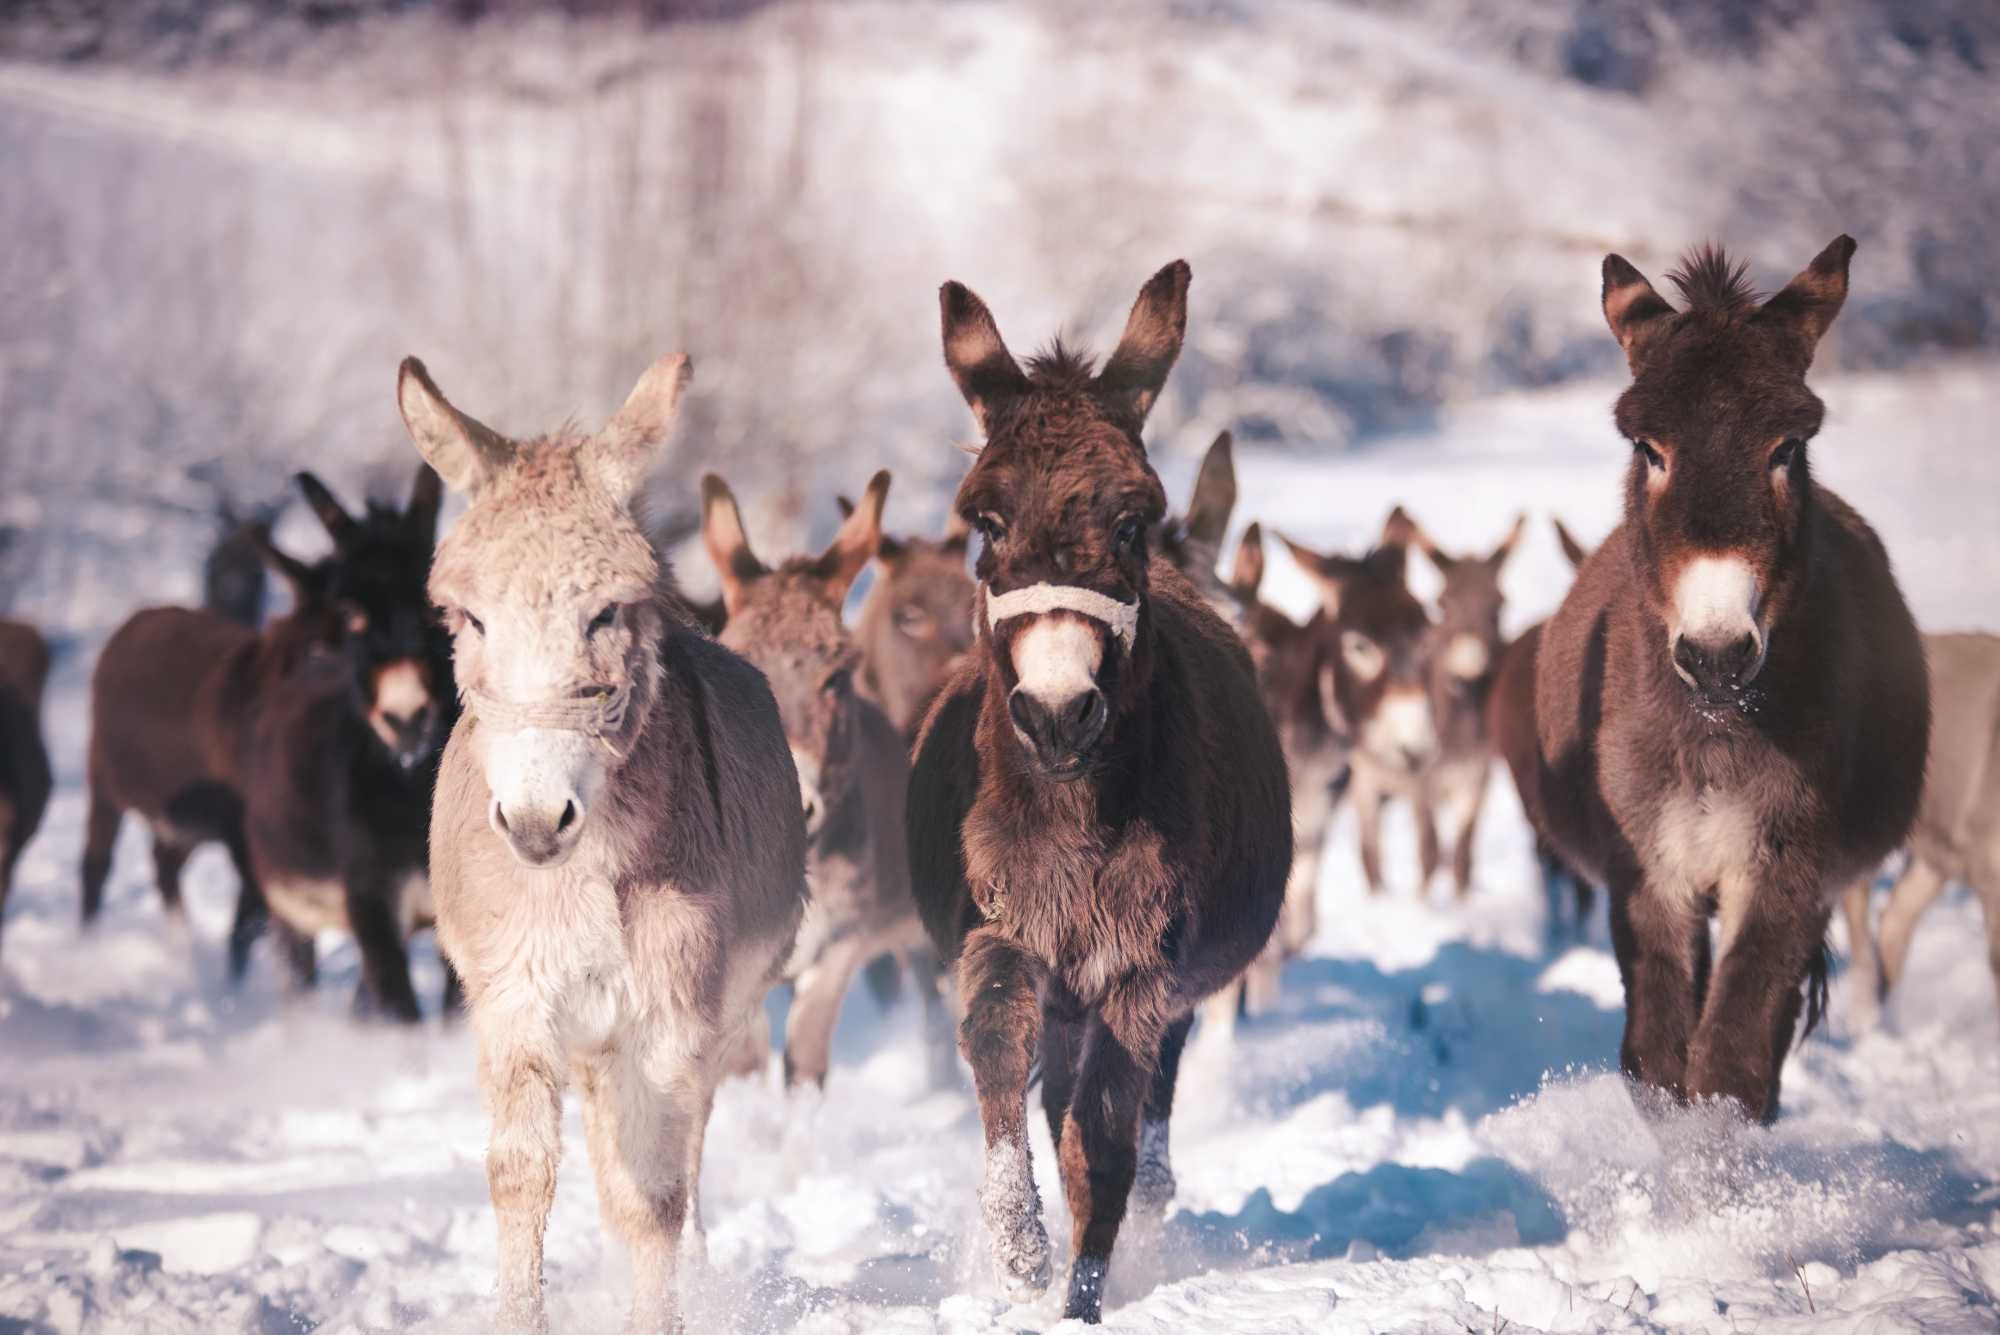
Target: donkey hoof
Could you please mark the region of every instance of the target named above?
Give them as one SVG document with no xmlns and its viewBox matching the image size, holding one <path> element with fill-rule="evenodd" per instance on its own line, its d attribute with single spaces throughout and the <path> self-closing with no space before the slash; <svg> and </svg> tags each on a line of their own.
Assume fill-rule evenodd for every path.
<svg viewBox="0 0 2000 1335">
<path fill-rule="evenodd" d="M 1176 1194 L 1177 1186 L 1170 1159 L 1168 1122 L 1148 1117 L 1142 1119 L 1137 1163 L 1129 1199 L 1135 1211 L 1152 1218 L 1162 1217 Z"/>
<path fill-rule="evenodd" d="M 1003 1290 L 1010 1302 L 1021 1304 L 1035 1300 L 1047 1291 L 1053 1276 L 1052 1256 L 1046 1231 L 1038 1219 L 1013 1238 L 995 1237 L 994 1244 L 996 1272 Z"/>
<path fill-rule="evenodd" d="M 1070 1277 L 1064 1315 L 1065 1319 L 1079 1320 L 1087 1324 L 1097 1324 L 1101 1321 L 1103 1288 L 1107 1262 L 1104 1258 L 1080 1256 L 1075 1259 Z"/>
</svg>

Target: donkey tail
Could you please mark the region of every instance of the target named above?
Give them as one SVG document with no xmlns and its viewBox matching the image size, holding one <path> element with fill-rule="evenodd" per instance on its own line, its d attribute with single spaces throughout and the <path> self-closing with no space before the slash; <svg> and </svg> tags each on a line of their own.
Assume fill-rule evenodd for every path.
<svg viewBox="0 0 2000 1335">
<path fill-rule="evenodd" d="M 1803 1042 L 1823 1020 L 1827 1007 L 1830 975 L 1833 967 L 1833 954 L 1826 941 L 1822 939 L 1811 957 L 1805 982 L 1806 993 L 1804 1026 L 1799 1035 L 1799 1043 Z"/>
</svg>

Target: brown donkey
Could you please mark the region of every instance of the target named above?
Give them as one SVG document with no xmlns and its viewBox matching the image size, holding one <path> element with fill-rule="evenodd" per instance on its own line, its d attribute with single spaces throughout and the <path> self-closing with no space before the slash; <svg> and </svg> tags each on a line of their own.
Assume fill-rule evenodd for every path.
<svg viewBox="0 0 2000 1335">
<path fill-rule="evenodd" d="M 446 747 L 430 835 L 439 939 L 463 979 L 492 1128 L 486 1167 L 499 1230 L 501 1326 L 543 1331 L 542 1241 L 555 1188 L 565 1084 L 577 1077 L 603 1220 L 630 1248 L 635 1289 L 628 1330 L 679 1331 L 678 1256 L 684 1227 L 699 1239 L 698 1183 L 703 1140 L 716 1084 L 791 948 L 804 903 L 804 832 L 798 788 L 776 702 L 760 673 L 693 625 L 631 508 L 675 415 L 689 363 L 677 354 L 654 363 L 609 425 L 592 437 L 566 429 L 530 442 L 508 440 L 449 405 L 414 358 L 402 363 L 398 405 L 420 451 L 471 504 L 437 551 L 430 588 L 454 636 L 457 680 L 468 704 Z"/>
<path fill-rule="evenodd" d="M 0 619 L 0 926 L 4 926 L 4 910 L 21 853 L 39 828 L 52 788 L 52 772 L 41 728 L 41 701 L 50 666 L 50 653 L 44 637 L 32 626 L 16 620 Z"/>
<path fill-rule="evenodd" d="M 1349 781 L 1352 748 L 1345 728 L 1328 715 L 1338 634 L 1323 609 L 1302 626 L 1257 598 L 1265 566 L 1261 525 L 1253 522 L 1243 534 L 1229 581 L 1230 595 L 1238 604 L 1237 622 L 1257 668 L 1260 691 L 1277 731 L 1288 769 L 1293 830 L 1292 859 L 1280 921 L 1265 947 L 1236 983 L 1218 994 L 1203 1008 L 1206 1020 L 1227 1031 L 1241 1014 L 1257 1015 L 1275 1008 L 1283 965 L 1301 954 L 1317 929 L 1317 891 L 1326 836 Z"/>
<path fill-rule="evenodd" d="M 1499 623 L 1506 599 L 1499 578 L 1524 529 L 1527 515 L 1520 515 L 1503 541 L 1489 555 L 1453 555 L 1443 550 L 1418 526 L 1413 525 L 1415 541 L 1440 572 L 1439 619 L 1432 632 L 1428 669 L 1431 709 L 1439 739 L 1438 755 L 1423 777 L 1418 818 L 1419 833 L 1437 830 L 1437 815 L 1442 812 L 1452 853 L 1452 880 L 1460 899 L 1470 891 L 1476 831 L 1485 800 L 1494 749 L 1487 727 L 1487 707 L 1504 645 Z"/>
<path fill-rule="evenodd" d="M 273 549 L 262 530 L 251 529 L 252 540 L 292 588 L 294 609 L 255 630 L 215 612 L 174 607 L 147 608 L 133 615 L 106 641 L 93 673 L 87 774 L 89 805 L 82 868 L 81 918 L 88 925 L 99 913 L 118 831 L 127 810 L 137 812 L 151 827 L 157 890 L 169 914 L 181 912 L 180 872 L 194 849 L 205 841 L 223 842 L 244 886 L 231 939 L 232 974 L 239 976 L 264 915 L 245 832 L 245 764 L 261 711 L 268 702 L 302 689 L 320 688 L 339 678 L 343 628 L 326 593 L 331 564 L 308 566 Z"/>
<path fill-rule="evenodd" d="M 863 696 L 877 704 L 904 738 L 912 739 L 957 658 L 971 648 L 974 584 L 966 568 L 970 527 L 953 514 L 940 540 L 882 535 L 876 555 L 876 578 L 861 606 L 854 638 L 862 656 L 857 683 Z M 843 516 L 853 513 L 850 501 L 840 500 Z"/>
<path fill-rule="evenodd" d="M 1147 461 L 1140 430 L 1183 342 L 1189 268 L 1175 262 L 1142 289 L 1117 348 L 1101 370 L 1061 345 L 1019 367 L 982 301 L 956 282 L 940 291 L 945 362 L 987 438 L 954 504 L 981 531 L 979 645 L 934 704 L 919 740 L 911 779 L 910 844 L 916 899 L 932 937 L 954 966 L 965 1011 L 960 1047 L 974 1074 L 987 1150 L 980 1202 L 1001 1281 L 1016 1298 L 1042 1291 L 1053 1268 L 1027 1148 L 1025 1100 L 1038 1051 L 1045 1108 L 1075 1229 L 1066 1314 L 1097 1322 L 1106 1267 L 1135 1182 L 1149 1211 L 1172 1198 L 1166 1136 L 1178 1063 L 1197 1001 L 1229 983 L 1260 951 L 1278 916 L 1291 847 L 1283 758 L 1242 642 L 1167 561 L 1149 557 L 1148 531 L 1165 513 L 1164 489 Z"/>
<path fill-rule="evenodd" d="M 1399 507 L 1386 519 L 1380 544 L 1360 559 L 1316 553 L 1280 535 L 1291 555 L 1320 587 L 1329 651 L 1319 658 L 1315 680 L 1324 714 L 1334 729 L 1351 739 L 1349 792 L 1355 805 L 1363 870 L 1371 894 L 1381 890 L 1381 814 L 1387 799 L 1400 796 L 1414 803 L 1418 818 L 1421 887 L 1428 886 L 1440 862 L 1436 836 L 1423 800 L 1426 777 L 1438 755 L 1439 741 L 1430 699 L 1431 620 L 1406 583 L 1407 552 L 1415 527 Z"/>
<path fill-rule="evenodd" d="M 1909 838 L 1909 863 L 1891 890 L 1881 920 L 1879 958 L 1868 923 L 1873 871 L 1850 887 L 1845 904 L 1852 948 L 1851 1018 L 1858 1029 L 1867 1027 L 1903 974 L 1916 922 L 1952 879 L 1962 880 L 1980 897 L 1986 925 L 1988 958 L 1996 983 L 2000 986 L 2000 638 L 1990 634 L 1961 633 L 1924 636 L 1935 713 L 1924 793 Z"/>
<path fill-rule="evenodd" d="M 1552 944 L 1561 940 L 1565 932 L 1580 940 L 1586 931 L 1594 903 L 1594 886 L 1565 863 L 1548 839 L 1540 789 L 1535 697 L 1537 649 L 1546 623 L 1536 623 L 1501 649 L 1486 703 L 1486 727 L 1493 749 L 1507 765 L 1525 815 L 1534 833 L 1535 851 L 1547 905 L 1547 934 Z M 1573 570 L 1580 567 L 1589 553 L 1559 520 L 1552 520 L 1560 545 Z M 1572 905 L 1565 925 L 1565 899 Z"/>
<path fill-rule="evenodd" d="M 1760 303 L 1719 249 L 1699 249 L 1673 277 L 1688 307 L 1677 313 L 1628 262 L 1614 255 L 1604 262 L 1603 310 L 1630 363 L 1634 381 L 1617 403 L 1616 424 L 1631 444 L 1624 520 L 1589 559 L 1539 641 L 1536 700 L 1543 816 L 1559 853 L 1611 893 L 1613 939 L 1628 1000 L 1621 1064 L 1628 1075 L 1677 1097 L 1730 1099 L 1752 1118 L 1776 1117 L 1781 1065 L 1812 981 L 1809 1029 L 1824 993 L 1824 935 L 1833 899 L 1906 837 L 1922 786 L 1930 707 L 1922 647 L 1878 537 L 1844 501 L 1813 482 L 1807 454 L 1824 409 L 1804 380 L 1817 343 L 1843 304 L 1854 241 L 1841 236 L 1776 296 Z M 1719 948 L 1711 960 L 1707 918 L 1719 919 Z"/>
<path fill-rule="evenodd" d="M 904 738 L 878 706 L 859 696 L 856 680 L 861 654 L 842 623 L 841 612 L 851 583 L 877 552 L 889 473 L 878 472 L 824 554 L 767 566 L 752 552 L 734 495 L 718 476 L 703 479 L 703 539 L 719 572 L 728 617 L 720 641 L 765 674 L 776 697 L 798 778 L 807 839 L 807 878 L 812 895 L 786 974 L 795 984 L 787 1019 L 784 1058 L 787 1083 L 822 1085 L 826 1079 L 832 1031 L 856 969 L 882 953 L 930 952 L 911 897 L 905 822 L 908 772 Z M 934 1028 L 944 1021 L 935 965 L 917 965 Z"/>
</svg>

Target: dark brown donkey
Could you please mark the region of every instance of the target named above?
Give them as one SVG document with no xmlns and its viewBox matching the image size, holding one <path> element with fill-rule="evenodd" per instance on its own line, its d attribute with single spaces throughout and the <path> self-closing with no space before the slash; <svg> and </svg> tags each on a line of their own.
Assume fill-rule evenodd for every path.
<svg viewBox="0 0 2000 1335">
<path fill-rule="evenodd" d="M 1301 954 L 1317 930 L 1317 890 L 1326 835 L 1350 777 L 1351 747 L 1347 732 L 1329 716 L 1333 662 L 1338 652 L 1338 630 L 1322 608 L 1303 626 L 1257 598 L 1265 566 L 1261 526 L 1254 522 L 1246 529 L 1232 569 L 1228 590 L 1238 606 L 1237 623 L 1257 667 L 1260 690 L 1280 738 L 1290 781 L 1294 852 L 1279 924 L 1260 954 L 1236 985 L 1215 995 L 1204 1009 L 1205 1019 L 1227 1031 L 1241 1014 L 1257 1015 L 1275 1008 L 1283 964 Z"/>
<path fill-rule="evenodd" d="M 1019 367 L 983 302 L 956 282 L 941 289 L 944 360 L 987 438 L 954 504 L 981 531 L 979 644 L 937 699 L 920 737 L 911 779 L 910 842 L 916 899 L 932 937 L 955 968 L 965 1012 L 960 1047 L 974 1074 L 987 1148 L 980 1202 L 1001 1281 L 1016 1298 L 1039 1292 L 1051 1278 L 1050 1252 L 1030 1163 L 1024 1103 L 1038 1050 L 1044 1101 L 1074 1228 L 1066 1315 L 1097 1322 L 1108 1260 L 1136 1180 L 1144 1209 L 1158 1211 L 1173 1194 L 1166 1135 L 1179 1059 L 1197 1001 L 1229 983 L 1261 950 L 1279 914 L 1292 843 L 1283 758 L 1242 642 L 1168 562 L 1150 557 L 1148 531 L 1165 513 L 1164 491 L 1146 456 L 1140 430 L 1183 342 L 1189 267 L 1175 262 L 1142 289 L 1117 348 L 1101 370 L 1061 345 Z"/>
<path fill-rule="evenodd" d="M 1843 235 L 1770 300 L 1760 302 L 1719 249 L 1697 250 L 1672 277 L 1687 305 L 1677 313 L 1629 263 L 1614 254 L 1604 263 L 1603 309 L 1633 371 L 1615 418 L 1631 447 L 1624 520 L 1591 558 L 1540 639 L 1536 699 L 1544 815 L 1559 853 L 1610 891 L 1613 937 L 1628 1000 L 1621 1064 L 1630 1076 L 1681 1098 L 1725 1098 L 1767 1122 L 1778 1110 L 1780 1069 L 1812 980 L 1808 1030 L 1824 998 L 1824 933 L 1833 900 L 1909 832 L 1922 786 L 1930 707 L 1923 651 L 1879 538 L 1843 500 L 1813 482 L 1807 454 L 1824 409 L 1804 380 L 1817 343 L 1844 302 L 1854 241 Z M 1707 918 L 1719 919 L 1719 947 L 1711 961 Z"/>
<path fill-rule="evenodd" d="M 953 514 L 941 540 L 881 535 L 875 579 L 860 609 L 855 639 L 862 656 L 858 684 L 863 695 L 877 704 L 905 739 L 912 739 L 956 658 L 971 647 L 974 586 L 967 569 L 969 526 Z M 852 514 L 852 504 L 841 498 L 842 515 Z"/>
<path fill-rule="evenodd" d="M 20 855 L 39 827 L 52 787 L 51 768 L 41 729 L 41 700 L 51 661 L 47 643 L 35 627 L 16 620 L 0 619 L 0 925 L 4 925 L 4 910 Z"/>
<path fill-rule="evenodd" d="M 1427 822 L 1422 801 L 1425 778 L 1438 753 L 1438 736 L 1429 696 L 1430 617 L 1406 585 L 1407 552 L 1415 527 L 1399 507 L 1386 519 L 1380 544 L 1361 558 L 1319 554 L 1283 538 L 1292 556 L 1320 587 L 1330 651 L 1319 655 L 1315 683 L 1321 694 L 1323 711 L 1333 728 L 1351 739 L 1349 792 L 1355 805 L 1364 875 L 1371 894 L 1381 890 L 1381 812 L 1392 795 L 1412 800 L 1417 809 L 1421 884 L 1427 887 L 1440 861 L 1434 827 Z"/>
<path fill-rule="evenodd" d="M 1545 623 L 1536 623 L 1501 650 L 1486 708 L 1486 727 L 1495 752 L 1505 761 L 1534 836 L 1535 851 L 1547 904 L 1547 935 L 1553 944 L 1567 934 L 1582 939 L 1594 907 L 1594 886 L 1565 863 L 1548 839 L 1539 784 L 1538 741 L 1534 702 L 1537 650 Z M 1573 570 L 1581 566 L 1588 552 L 1559 520 L 1553 521 L 1558 540 Z M 1573 906 L 1573 915 L 1565 922 L 1565 900 Z"/>
<path fill-rule="evenodd" d="M 291 587 L 294 609 L 256 630 L 216 612 L 173 607 L 148 608 L 133 615 L 106 642 L 93 673 L 88 764 L 89 811 L 82 867 L 81 919 L 88 925 L 99 913 L 118 830 L 127 810 L 137 812 L 151 827 L 157 890 L 169 914 L 180 913 L 180 873 L 195 847 L 210 840 L 224 843 L 244 886 L 231 939 L 232 974 L 239 976 L 263 918 L 243 825 L 244 766 L 262 703 L 336 671 L 343 630 L 325 594 L 329 565 L 308 566 L 270 547 L 267 534 L 252 528 L 253 541 Z"/>
<path fill-rule="evenodd" d="M 719 641 L 765 674 L 776 699 L 797 774 L 807 843 L 807 879 L 812 895 L 784 976 L 795 984 L 783 1048 L 787 1083 L 822 1085 L 828 1071 L 831 1037 L 847 988 L 859 967 L 884 952 L 930 954 L 911 896 L 905 825 L 908 773 L 904 738 L 879 707 L 857 694 L 860 652 L 842 623 L 842 608 L 853 581 L 878 551 L 881 512 L 891 479 L 887 471 L 877 473 L 825 552 L 768 567 L 752 552 L 733 493 L 718 476 L 703 478 L 703 538 L 720 575 L 727 620 Z M 944 1032 L 934 963 L 919 978 L 935 1032 Z"/>
<path fill-rule="evenodd" d="M 340 623 L 339 658 L 329 669 L 263 699 L 245 761 L 246 831 L 258 888 L 284 933 L 299 984 L 313 980 L 313 937 L 335 928 L 353 936 L 362 962 L 357 1008 L 412 1023 L 421 1017 L 411 984 L 405 941 L 432 918 L 427 877 L 429 815 L 439 753 L 457 713 L 448 640 L 433 615 L 426 587 L 442 493 L 440 478 L 428 465 L 419 465 L 406 509 L 372 502 L 358 519 L 312 474 L 301 473 L 297 482 L 335 544 L 321 596 Z M 447 968 L 446 1009 L 456 1003 L 456 982 Z"/>
<path fill-rule="evenodd" d="M 1439 739 L 1439 754 L 1424 776 L 1418 818 L 1418 832 L 1435 831 L 1441 813 L 1452 852 L 1452 875 L 1457 894 L 1462 899 L 1470 890 L 1475 837 L 1485 798 L 1494 751 L 1487 727 L 1487 705 L 1505 642 L 1499 625 L 1506 598 L 1500 584 L 1500 574 L 1525 528 L 1526 514 L 1520 515 L 1504 540 L 1489 555 L 1453 555 L 1440 548 L 1419 525 L 1412 525 L 1415 540 L 1442 575 L 1438 621 L 1432 631 L 1428 670 L 1431 708 Z"/>
</svg>

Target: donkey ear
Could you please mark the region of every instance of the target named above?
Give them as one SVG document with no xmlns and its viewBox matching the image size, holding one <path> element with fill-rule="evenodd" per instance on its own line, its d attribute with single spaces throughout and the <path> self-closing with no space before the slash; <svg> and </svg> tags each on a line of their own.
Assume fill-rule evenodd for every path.
<svg viewBox="0 0 2000 1335">
<path fill-rule="evenodd" d="M 1321 592 L 1323 605 L 1328 617 L 1337 617 L 1339 605 L 1346 582 L 1359 572 L 1359 564 L 1345 557 L 1316 553 L 1280 532 L 1276 535 L 1297 564 L 1310 576 Z"/>
<path fill-rule="evenodd" d="M 713 473 L 704 476 L 702 483 L 702 537 L 720 578 L 725 610 L 732 616 L 738 611 L 751 583 L 766 573 L 767 569 L 751 551 L 735 497 L 725 482 Z"/>
<path fill-rule="evenodd" d="M 854 580 L 869 561 L 876 557 L 883 541 L 880 524 L 882 511 L 891 482 L 891 474 L 882 469 L 871 478 L 857 506 L 852 509 L 829 547 L 816 561 L 815 570 L 827 583 L 829 593 L 835 603 L 844 603 L 846 595 Z"/>
<path fill-rule="evenodd" d="M 1233 468 L 1232 435 L 1224 430 L 1215 440 L 1204 458 L 1196 480 L 1185 522 L 1188 538 L 1193 542 L 1219 549 L 1237 498 L 1237 486 Z"/>
<path fill-rule="evenodd" d="M 1636 369 L 1641 348 L 1647 337 L 1661 327 L 1659 322 L 1673 314 L 1673 310 L 1639 271 L 1621 256 L 1611 253 L 1603 262 L 1601 300 L 1607 323 L 1627 355 L 1628 365 Z"/>
<path fill-rule="evenodd" d="M 1559 518 L 1551 518 L 1562 550 L 1570 565 L 1574 568 L 1580 567 L 1589 554 L 1589 549 L 1575 537 Z"/>
<path fill-rule="evenodd" d="M 692 375 L 692 363 L 685 353 L 672 353 L 658 359 L 643 374 L 619 411 L 588 445 L 588 457 L 596 475 L 612 494 L 627 502 L 638 494 L 662 444 L 675 422 L 681 397 Z"/>
<path fill-rule="evenodd" d="M 437 523 L 442 502 L 442 479 L 436 470 L 427 464 L 421 464 L 414 477 L 409 500 L 404 513 L 404 523 L 428 548 L 435 545 Z"/>
<path fill-rule="evenodd" d="M 844 521 L 854 513 L 855 507 L 853 500 L 843 494 L 836 494 L 835 503 Z"/>
<path fill-rule="evenodd" d="M 1120 341 L 1096 380 L 1101 393 L 1112 399 L 1143 424 L 1180 352 L 1185 330 L 1187 293 L 1192 271 L 1184 260 L 1176 260 L 1155 274 L 1139 292 Z"/>
<path fill-rule="evenodd" d="M 1524 531 L 1528 516 L 1525 512 L 1520 512 L 1507 535 L 1487 558 L 1487 565 L 1496 571 L 1505 564 L 1516 547 Z"/>
<path fill-rule="evenodd" d="M 1804 338 L 1808 363 L 1816 346 L 1841 309 L 1847 292 L 1849 265 L 1858 243 L 1850 236 L 1843 234 L 1832 242 L 1798 275 L 1783 289 L 1764 303 L 1759 314 L 1761 319 L 1786 321 L 1792 324 Z"/>
<path fill-rule="evenodd" d="M 294 480 L 313 511 L 337 547 L 344 547 L 355 535 L 358 529 L 357 523 L 328 488 L 310 471 L 302 471 L 294 475 Z"/>
<path fill-rule="evenodd" d="M 1254 520 L 1244 532 L 1235 557 L 1229 581 L 1231 587 L 1245 602 L 1254 599 L 1260 587 L 1265 567 L 1265 555 L 1263 547 L 1261 525 Z"/>
<path fill-rule="evenodd" d="M 434 384 L 421 360 L 407 356 L 400 366 L 397 389 L 399 410 L 418 449 L 451 488 L 470 493 L 478 490 L 513 457 L 514 444 L 450 404 Z"/>
<path fill-rule="evenodd" d="M 277 548 L 272 540 L 268 527 L 259 523 L 243 525 L 242 531 L 258 555 L 270 570 L 284 580 L 290 590 L 295 608 L 308 603 L 319 592 L 318 583 L 313 568 Z"/>
<path fill-rule="evenodd" d="M 962 515 L 953 511 L 948 513 L 942 541 L 942 546 L 945 551 L 963 553 L 967 550 L 971 534 L 971 526 Z"/>
<path fill-rule="evenodd" d="M 1420 549 L 1441 573 L 1447 573 L 1457 564 L 1457 560 L 1437 545 L 1426 531 L 1402 506 L 1397 505 L 1385 520 L 1380 542 L 1382 548 L 1406 548 L 1412 544 Z"/>
<path fill-rule="evenodd" d="M 941 326 L 945 363 L 982 430 L 987 432 L 1002 407 L 1027 387 L 1027 381 L 1005 345 L 988 308 L 978 296 L 954 280 L 940 288 Z"/>
</svg>

